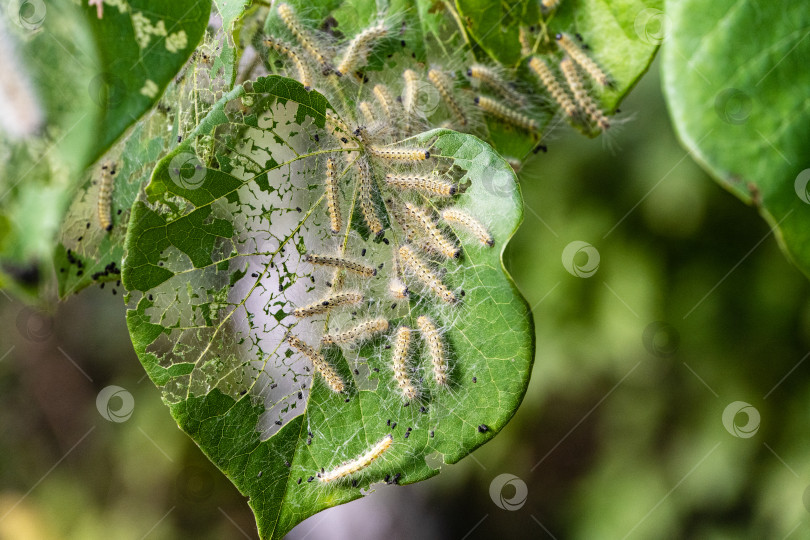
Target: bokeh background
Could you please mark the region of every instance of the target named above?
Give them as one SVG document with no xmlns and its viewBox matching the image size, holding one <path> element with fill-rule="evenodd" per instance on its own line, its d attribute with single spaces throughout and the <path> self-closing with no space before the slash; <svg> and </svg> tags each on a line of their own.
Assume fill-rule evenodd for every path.
<svg viewBox="0 0 810 540">
<path fill-rule="evenodd" d="M 289 539 L 506 538 L 810 538 L 810 324 L 810 288 L 805 278 L 785 260 L 769 227 L 756 213 L 712 182 L 678 143 L 667 116 L 656 63 L 622 107 L 628 121 L 607 140 L 587 140 L 565 129 L 555 134 L 547 154 L 540 154 L 520 172 L 527 213 L 522 227 L 507 250 L 506 264 L 533 309 L 537 335 L 537 354 L 529 391 L 514 419 L 496 439 L 431 480 L 416 485 L 383 487 L 364 499 L 315 515 L 290 533 Z M 114 296 L 109 285 L 71 298 L 48 317 L 0 294 L 0 539 L 253 539 L 257 533 L 247 503 L 174 423 L 137 360 L 127 335 L 120 286 Z M 114 384 L 134 396 L 132 415 L 108 422 L 97 409 L 98 393 Z M 576 277 L 563 265 L 563 250 L 575 240 L 592 245 L 568 261 L 569 268 L 585 268 L 598 253 L 599 267 L 591 277 Z M 110 411 L 125 406 L 120 393 L 110 401 Z"/>
</svg>

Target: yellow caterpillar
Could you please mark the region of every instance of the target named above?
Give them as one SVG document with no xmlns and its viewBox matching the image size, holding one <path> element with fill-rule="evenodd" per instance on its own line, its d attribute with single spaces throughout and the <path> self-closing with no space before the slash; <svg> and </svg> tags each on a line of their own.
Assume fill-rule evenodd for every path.
<svg viewBox="0 0 810 540">
<path fill-rule="evenodd" d="M 355 292 L 348 292 L 328 296 L 312 304 L 303 307 L 297 308 L 293 311 L 294 316 L 301 318 L 315 315 L 325 313 L 334 308 L 346 305 L 359 304 L 363 299 L 362 294 Z"/>
<path fill-rule="evenodd" d="M 414 175 L 416 174 L 405 175 L 387 174 L 385 180 L 387 184 L 400 189 L 413 189 L 421 191 L 425 193 L 439 196 L 448 197 L 456 194 L 457 190 L 456 186 L 452 183 L 429 175 Z"/>
<path fill-rule="evenodd" d="M 333 234 L 339 233 L 342 226 L 342 220 L 340 208 L 338 183 L 335 177 L 334 162 L 333 158 L 328 158 L 326 164 L 326 188 L 327 206 L 330 218 L 330 227 Z"/>
<path fill-rule="evenodd" d="M 339 74 L 347 74 L 362 62 L 364 62 L 373 42 L 386 36 L 387 32 L 386 26 L 382 24 L 365 29 L 354 37 L 349 44 L 337 69 Z"/>
<path fill-rule="evenodd" d="M 392 366 L 395 380 L 404 398 L 409 401 L 417 398 L 417 393 L 408 375 L 408 357 L 411 339 L 411 329 L 405 326 L 401 326 L 398 330 L 395 337 L 395 342 L 392 357 Z"/>
<path fill-rule="evenodd" d="M 492 236 L 482 224 L 469 214 L 459 209 L 453 207 L 444 209 L 441 213 L 443 220 L 448 223 L 462 226 L 475 236 L 482 244 L 491 247 L 495 244 Z"/>
<path fill-rule="evenodd" d="M 452 86 L 450 81 L 448 81 L 446 75 L 440 71 L 432 68 L 428 73 L 428 78 L 437 90 L 442 98 L 448 106 L 460 125 L 465 127 L 468 122 L 466 115 L 452 93 Z"/>
<path fill-rule="evenodd" d="M 101 175 L 97 205 L 97 210 L 100 227 L 105 231 L 110 231 L 113 225 L 112 220 L 112 211 L 111 206 L 114 176 L 116 172 L 116 168 L 113 162 L 107 161 L 102 164 L 101 171 Z"/>
<path fill-rule="evenodd" d="M 556 35 L 557 43 L 562 50 L 569 56 L 596 82 L 603 87 L 611 86 L 611 79 L 568 35 L 561 33 Z"/>
<path fill-rule="evenodd" d="M 468 76 L 481 81 L 493 89 L 504 98 L 516 105 L 523 105 L 525 101 L 524 97 L 518 92 L 509 86 L 496 71 L 486 66 L 479 64 L 473 64 L 467 71 Z"/>
<path fill-rule="evenodd" d="M 430 152 L 422 149 L 414 149 L 391 147 L 380 147 L 372 145 L 366 145 L 365 148 L 370 155 L 384 160 L 404 162 L 423 161 L 430 158 Z"/>
<path fill-rule="evenodd" d="M 324 379 L 327 385 L 333 391 L 339 393 L 344 391 L 345 386 L 340 376 L 321 354 L 297 337 L 291 334 L 287 336 L 287 342 L 293 347 L 306 356 L 312 363 L 314 368 Z"/>
<path fill-rule="evenodd" d="M 429 317 L 423 315 L 418 317 L 417 324 L 427 344 L 432 363 L 434 378 L 437 384 L 443 386 L 447 384 L 447 369 L 448 369 L 444 346 L 442 341 L 441 336 L 434 323 Z"/>
<path fill-rule="evenodd" d="M 289 4 L 283 3 L 278 5 L 277 12 L 284 23 L 305 51 L 313 57 L 317 62 L 323 66 L 324 72 L 331 71 L 331 66 L 324 56 L 319 50 L 313 37 L 305 27 L 300 24 L 293 8 Z"/>
<path fill-rule="evenodd" d="M 372 198 L 372 188 L 373 180 L 368 162 L 365 160 L 356 160 L 355 162 L 358 168 L 360 175 L 359 201 L 362 215 L 370 231 L 376 236 L 382 234 L 384 227 L 376 212 Z"/>
<path fill-rule="evenodd" d="M 329 266 L 335 268 L 343 269 L 365 277 L 372 277 L 377 275 L 377 269 L 352 260 L 336 256 L 313 254 L 304 255 L 304 260 L 314 265 L 318 265 Z"/>
<path fill-rule="evenodd" d="M 540 80 L 551 96 L 569 118 L 575 118 L 579 111 L 568 93 L 558 81 L 544 60 L 534 55 L 529 62 L 530 68 Z"/>
<path fill-rule="evenodd" d="M 421 259 L 411 247 L 407 245 L 402 245 L 399 250 L 400 257 L 404 265 L 416 274 L 417 278 L 440 298 L 447 303 L 456 303 L 457 299 L 454 293 L 443 284 L 440 280 Z"/>
<path fill-rule="evenodd" d="M 436 225 L 431 217 L 422 209 L 412 203 L 409 202 L 405 204 L 405 209 L 408 215 L 419 224 L 426 233 L 429 241 L 433 246 L 435 251 L 439 252 L 448 259 L 454 259 L 459 257 L 460 251 L 456 245 L 445 237 Z"/>
<path fill-rule="evenodd" d="M 296 52 L 291 49 L 287 44 L 280 40 L 273 38 L 268 38 L 263 41 L 265 45 L 288 57 L 292 62 L 296 69 L 297 75 L 297 80 L 303 84 L 307 88 L 312 88 L 312 79 L 308 69 L 303 61 Z"/>
<path fill-rule="evenodd" d="M 485 96 L 477 96 L 474 101 L 483 111 L 505 122 L 516 126 L 530 132 L 535 132 L 539 129 L 536 121 L 523 114 L 519 113 L 512 109 L 492 99 Z"/>
<path fill-rule="evenodd" d="M 327 334 L 322 337 L 322 344 L 346 344 L 366 340 L 380 333 L 386 332 L 389 327 L 389 322 L 383 318 L 376 319 L 364 322 L 348 330 L 334 334 Z"/>
<path fill-rule="evenodd" d="M 569 57 L 565 57 L 559 64 L 568 85 L 571 89 L 575 99 L 580 107 L 589 119 L 595 123 L 600 129 L 605 130 L 610 129 L 610 122 L 607 117 L 588 93 L 576 69 L 576 67 Z"/>
</svg>

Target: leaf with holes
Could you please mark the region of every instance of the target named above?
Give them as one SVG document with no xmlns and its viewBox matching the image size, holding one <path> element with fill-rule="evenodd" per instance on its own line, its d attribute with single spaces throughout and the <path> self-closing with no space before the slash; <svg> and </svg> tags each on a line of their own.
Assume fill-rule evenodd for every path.
<svg viewBox="0 0 810 540">
<path fill-rule="evenodd" d="M 810 181 L 810 118 L 806 95 L 810 82 L 806 61 L 810 53 L 810 13 L 799 3 L 771 4 L 752 4 L 728 1 L 713 2 L 689 1 L 668 3 L 668 15 L 671 19 L 671 32 L 664 49 L 662 68 L 665 96 L 679 137 L 695 159 L 714 176 L 721 185 L 743 200 L 757 205 L 764 218 L 772 225 L 781 244 L 790 257 L 805 274 L 810 276 L 810 193 L 807 188 Z M 770 29 L 765 39 L 751 39 L 763 26 Z"/>
<path fill-rule="evenodd" d="M 273 76 L 237 87 L 223 98 L 189 138 L 159 163 L 143 198 L 133 205 L 123 272 L 129 307 L 127 321 L 136 352 L 179 425 L 251 501 L 262 538 L 281 537 L 299 522 L 318 511 L 359 498 L 363 489 L 379 482 L 410 484 L 438 474 L 433 457 L 453 464 L 493 437 L 512 417 L 526 390 L 534 352 L 533 326 L 529 309 L 501 264 L 502 253 L 522 217 L 522 203 L 512 170 L 487 144 L 472 136 L 444 130 L 427 131 L 409 139 L 384 144 L 369 133 L 342 133 L 343 122 L 322 95 L 290 79 Z"/>
<path fill-rule="evenodd" d="M 96 160 L 139 118 L 154 105 L 169 82 L 186 62 L 205 30 L 210 10 L 210 2 L 137 0 L 90 6 L 85 2 L 40 2 L 10 2 L 0 34 L 4 51 L 4 96 L 13 96 L 5 114 L 0 143 L 5 165 L 0 172 L 0 248 L 4 270 L 18 282 L 36 289 L 45 270 L 50 272 L 55 238 L 61 221 L 88 166 Z"/>
</svg>

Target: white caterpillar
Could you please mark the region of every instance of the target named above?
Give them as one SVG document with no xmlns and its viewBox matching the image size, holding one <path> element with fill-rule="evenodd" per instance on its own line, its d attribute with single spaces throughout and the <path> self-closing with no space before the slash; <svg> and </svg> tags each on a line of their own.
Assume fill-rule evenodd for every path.
<svg viewBox="0 0 810 540">
<path fill-rule="evenodd" d="M 428 346 L 433 368 L 434 380 L 441 386 L 447 385 L 447 361 L 444 346 L 442 342 L 441 336 L 433 321 L 428 317 L 423 315 L 418 317 L 417 324 Z"/>
<path fill-rule="evenodd" d="M 403 264 L 413 272 L 419 280 L 445 302 L 450 303 L 456 303 L 457 299 L 454 293 L 444 285 L 441 281 L 435 274 L 410 246 L 404 245 L 399 248 L 399 254 Z"/>
<path fill-rule="evenodd" d="M 366 340 L 376 335 L 387 331 L 389 327 L 389 321 L 383 318 L 379 318 L 361 323 L 358 325 L 345 331 L 333 334 L 327 334 L 322 337 L 322 344 L 348 344 Z"/>
<path fill-rule="evenodd" d="M 393 436 L 389 433 L 367 451 L 353 460 L 347 462 L 334 469 L 318 474 L 318 478 L 320 482 L 326 483 L 341 479 L 361 471 L 368 467 L 386 451 L 390 448 L 393 441 Z"/>
<path fill-rule="evenodd" d="M 491 247 L 494 246 L 494 240 L 492 236 L 482 224 L 469 214 L 459 209 L 453 207 L 444 209 L 441 213 L 443 220 L 448 223 L 462 226 L 475 236 L 481 244 Z"/>
<path fill-rule="evenodd" d="M 334 308 L 346 305 L 359 304 L 363 299 L 362 294 L 355 292 L 348 292 L 328 296 L 314 303 L 303 307 L 297 308 L 293 311 L 294 316 L 301 318 L 325 313 Z"/>
<path fill-rule="evenodd" d="M 556 36 L 558 46 L 579 65 L 590 77 L 602 87 L 606 87 L 611 85 L 611 79 L 568 35 L 561 33 Z"/>
<path fill-rule="evenodd" d="M 328 255 L 312 254 L 310 253 L 304 256 L 304 260 L 314 265 L 321 265 L 346 270 L 365 277 L 371 277 L 376 276 L 377 270 L 372 267 L 346 258 Z"/>
<path fill-rule="evenodd" d="M 383 24 L 379 24 L 372 27 L 365 29 L 354 37 L 349 44 L 337 69 L 338 73 L 343 74 L 347 74 L 366 60 L 367 55 L 373 46 L 374 42 L 386 36 L 387 32 L 387 27 Z"/>
<path fill-rule="evenodd" d="M 417 393 L 408 375 L 408 358 L 412 332 L 410 328 L 403 326 L 398 329 L 395 338 L 395 343 L 392 356 L 392 366 L 395 380 L 404 398 L 409 401 L 417 398 Z"/>
<path fill-rule="evenodd" d="M 448 197 L 456 194 L 457 188 L 453 183 L 430 175 L 406 174 L 407 175 L 387 174 L 385 180 L 387 184 L 400 189 L 407 190 L 411 189 L 421 191 L 425 193 L 444 197 Z"/>
<path fill-rule="evenodd" d="M 112 197 L 114 176 L 116 172 L 115 164 L 108 161 L 103 163 L 101 173 L 101 177 L 98 196 L 97 207 L 98 217 L 101 228 L 105 231 L 109 231 L 112 229 L 111 204 Z"/>
<path fill-rule="evenodd" d="M 306 356 L 312 363 L 314 368 L 324 379 L 327 385 L 333 391 L 339 393 L 344 391 L 345 386 L 341 378 L 331 365 L 329 365 L 325 358 L 318 352 L 309 345 L 290 333 L 287 337 L 287 342 L 293 347 Z"/>
</svg>

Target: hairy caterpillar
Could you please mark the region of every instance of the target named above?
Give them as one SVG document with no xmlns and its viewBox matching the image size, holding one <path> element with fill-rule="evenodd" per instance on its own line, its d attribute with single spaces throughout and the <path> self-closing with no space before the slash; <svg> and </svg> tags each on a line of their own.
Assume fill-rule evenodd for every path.
<svg viewBox="0 0 810 540">
<path fill-rule="evenodd" d="M 451 182 L 427 175 L 404 175 L 386 174 L 385 179 L 387 184 L 397 188 L 407 190 L 412 189 L 421 191 L 425 193 L 439 196 L 448 197 L 456 194 L 457 190 L 456 186 Z"/>
<path fill-rule="evenodd" d="M 537 121 L 517 112 L 510 108 L 492 99 L 485 96 L 477 96 L 474 101 L 483 111 L 505 122 L 516 126 L 530 132 L 536 132 L 538 129 Z"/>
<path fill-rule="evenodd" d="M 339 393 L 344 391 L 345 386 L 340 376 L 321 354 L 314 349 L 309 345 L 294 335 L 288 333 L 287 341 L 291 346 L 306 356 L 312 363 L 315 369 L 324 379 L 331 390 Z"/>
<path fill-rule="evenodd" d="M 519 26 L 519 40 L 521 47 L 521 54 L 524 56 L 529 56 L 533 51 L 533 45 L 532 45 L 529 32 L 527 28 L 523 26 Z"/>
<path fill-rule="evenodd" d="M 326 164 L 326 188 L 327 206 L 330 218 L 330 227 L 333 234 L 339 233 L 342 226 L 342 220 L 340 208 L 338 183 L 335 177 L 334 164 L 334 159 L 328 158 Z"/>
<path fill-rule="evenodd" d="M 393 99 L 387 87 L 382 84 L 376 84 L 373 89 L 373 93 L 385 116 L 390 120 L 393 116 Z"/>
<path fill-rule="evenodd" d="M 427 344 L 432 363 L 434 378 L 436 383 L 443 386 L 447 384 L 447 363 L 444 346 L 439 332 L 434 323 L 428 316 L 422 315 L 417 318 L 417 324 Z"/>
<path fill-rule="evenodd" d="M 340 63 L 337 68 L 338 74 L 346 74 L 350 72 L 362 62 L 365 62 L 367 54 L 373 45 L 373 42 L 386 36 L 387 32 L 387 28 L 383 23 L 378 25 L 365 29 L 354 37 L 349 44 Z"/>
<path fill-rule="evenodd" d="M 394 250 L 392 264 L 392 276 L 388 283 L 389 291 L 394 298 L 403 299 L 408 299 L 410 294 L 407 287 L 400 277 L 400 272 L 398 258 L 396 250 Z"/>
<path fill-rule="evenodd" d="M 431 82 L 456 118 L 461 126 L 466 126 L 468 122 L 467 118 L 459 103 L 456 100 L 452 93 L 452 85 L 444 73 L 436 69 L 430 69 L 428 73 L 428 77 Z"/>
<path fill-rule="evenodd" d="M 377 334 L 387 331 L 389 327 L 389 321 L 383 318 L 379 318 L 373 320 L 367 321 L 345 331 L 334 334 L 327 334 L 322 337 L 322 344 L 347 344 L 368 339 Z"/>
<path fill-rule="evenodd" d="M 365 277 L 371 277 L 376 276 L 377 272 L 375 268 L 344 258 L 335 256 L 314 254 L 310 253 L 304 256 L 304 260 L 314 265 L 318 265 L 329 266 L 335 268 L 343 269 Z"/>
<path fill-rule="evenodd" d="M 611 79 L 570 37 L 565 34 L 561 33 L 556 35 L 557 42 L 560 47 L 570 57 L 596 82 L 603 87 L 611 86 Z"/>
<path fill-rule="evenodd" d="M 107 161 L 102 164 L 101 171 L 101 177 L 98 196 L 97 209 L 99 224 L 104 231 L 110 231 L 113 225 L 111 214 L 111 203 L 112 197 L 114 176 L 116 172 L 116 167 L 113 162 Z"/>
<path fill-rule="evenodd" d="M 341 479 L 345 477 L 361 471 L 369 466 L 387 450 L 389 449 L 393 441 L 393 436 L 388 434 L 365 453 L 352 460 L 347 462 L 332 470 L 318 474 L 319 481 L 325 483 Z"/>
<path fill-rule="evenodd" d="M 408 376 L 408 366 L 407 366 L 412 332 L 410 328 L 403 326 L 397 330 L 392 357 L 392 366 L 395 380 L 404 398 L 409 401 L 415 399 L 417 395 L 416 391 Z"/>
<path fill-rule="evenodd" d="M 589 95 L 579 75 L 573 62 L 569 57 L 565 57 L 559 64 L 568 85 L 571 89 L 575 99 L 588 118 L 594 122 L 600 129 L 605 130 L 610 129 L 610 123 L 607 117 Z"/>
<path fill-rule="evenodd" d="M 344 135 L 350 135 L 351 131 L 348 126 L 341 118 L 331 111 L 327 110 L 325 116 L 327 122 L 340 130 L 344 132 Z"/>
<path fill-rule="evenodd" d="M 569 118 L 575 118 L 579 111 L 568 93 L 558 81 L 544 60 L 534 55 L 529 62 L 529 67 L 536 75 L 555 101 Z"/>
<path fill-rule="evenodd" d="M 521 105 L 525 103 L 524 97 L 518 92 L 509 86 L 495 70 L 486 66 L 479 64 L 473 64 L 467 71 L 468 76 L 473 79 L 479 80 L 489 86 L 504 98 L 516 105 Z"/>
<path fill-rule="evenodd" d="M 363 295 L 357 292 L 349 292 L 345 293 L 341 293 L 328 296 L 312 304 L 303 307 L 297 308 L 293 311 L 294 316 L 301 318 L 324 313 L 334 308 L 346 305 L 359 304 L 363 299 Z"/>
<path fill-rule="evenodd" d="M 376 236 L 382 234 L 384 227 L 377 214 L 372 198 L 372 188 L 373 180 L 369 164 L 366 160 L 357 160 L 356 162 L 360 177 L 359 196 L 360 207 L 364 220 L 372 233 Z"/>
<path fill-rule="evenodd" d="M 359 107 L 361 113 L 366 123 L 369 125 L 373 124 L 375 121 L 374 116 L 371 105 L 368 101 L 361 101 L 358 107 Z"/>
<path fill-rule="evenodd" d="M 319 50 L 313 37 L 305 27 L 300 24 L 293 8 L 288 3 L 282 3 L 277 6 L 277 10 L 280 17 L 289 30 L 294 36 L 304 50 L 320 64 L 321 64 L 325 73 L 332 70 L 331 66 L 325 57 Z"/>
<path fill-rule="evenodd" d="M 308 69 L 303 61 L 296 52 L 291 49 L 285 42 L 272 38 L 268 38 L 263 41 L 265 45 L 288 57 L 292 62 L 296 69 L 298 81 L 302 83 L 306 89 L 312 88 L 312 79 Z"/>
<path fill-rule="evenodd" d="M 458 247 L 444 236 L 432 219 L 423 209 L 409 202 L 405 204 L 405 209 L 408 215 L 417 222 L 418 222 L 427 235 L 430 242 L 434 247 L 435 251 L 439 252 L 448 259 L 454 259 L 459 257 L 460 251 Z"/>
<path fill-rule="evenodd" d="M 414 272 L 420 281 L 444 301 L 448 303 L 456 303 L 457 299 L 454 293 L 443 284 L 435 274 L 427 265 L 416 253 L 410 245 L 402 245 L 399 250 L 399 254 L 403 264 Z"/>
<path fill-rule="evenodd" d="M 402 104 L 405 111 L 409 116 L 413 114 L 416 108 L 418 96 L 418 75 L 413 69 L 406 69 L 403 73 L 403 78 L 405 82 L 402 97 Z"/>
<path fill-rule="evenodd" d="M 494 246 L 494 239 L 484 226 L 471 215 L 457 208 L 446 208 L 440 213 L 445 222 L 462 226 L 475 236 L 482 244 L 490 247 Z"/>
<path fill-rule="evenodd" d="M 397 147 L 379 147 L 372 145 L 366 145 L 365 148 L 370 155 L 384 160 L 405 162 L 422 161 L 430 158 L 430 152 L 422 149 L 412 149 Z"/>
</svg>

